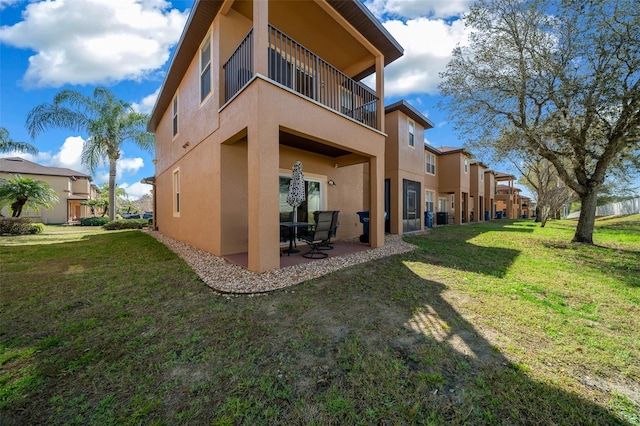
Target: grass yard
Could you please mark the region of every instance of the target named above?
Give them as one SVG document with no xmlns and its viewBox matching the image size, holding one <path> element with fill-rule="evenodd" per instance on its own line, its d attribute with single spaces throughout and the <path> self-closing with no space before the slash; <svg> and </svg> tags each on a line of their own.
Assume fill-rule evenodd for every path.
<svg viewBox="0 0 640 426">
<path fill-rule="evenodd" d="M 43 235 L 0 238 L 0 425 L 48 424 L 92 425 L 125 424 L 264 425 L 327 424 L 398 425 L 406 424 L 511 425 L 640 425 L 640 215 L 597 222 L 595 237 L 598 247 L 569 244 L 576 222 L 554 220 L 543 229 L 526 220 L 436 228 L 426 235 L 407 238 L 419 250 L 349 268 L 287 289 L 259 295 L 224 295 L 208 289 L 180 258 L 141 231 L 103 231 L 98 228 L 48 227 Z"/>
</svg>

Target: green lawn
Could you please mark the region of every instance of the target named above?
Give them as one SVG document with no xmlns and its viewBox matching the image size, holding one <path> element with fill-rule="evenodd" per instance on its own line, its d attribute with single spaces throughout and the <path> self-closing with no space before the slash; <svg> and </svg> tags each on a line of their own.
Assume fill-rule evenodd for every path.
<svg viewBox="0 0 640 426">
<path fill-rule="evenodd" d="M 194 424 L 198 425 L 385 424 L 488 424 L 640 425 L 640 216 L 599 221 L 594 236 L 598 247 L 569 244 L 576 222 L 555 220 L 542 229 L 530 221 L 500 220 L 485 224 L 436 228 L 426 235 L 406 239 L 420 248 L 413 252 L 345 269 L 291 288 L 260 295 L 224 295 L 208 289 L 179 257 L 141 231 L 103 231 L 99 228 L 48 227 L 43 235 L 0 238 L 0 423 L 4 425 L 43 424 Z"/>
</svg>

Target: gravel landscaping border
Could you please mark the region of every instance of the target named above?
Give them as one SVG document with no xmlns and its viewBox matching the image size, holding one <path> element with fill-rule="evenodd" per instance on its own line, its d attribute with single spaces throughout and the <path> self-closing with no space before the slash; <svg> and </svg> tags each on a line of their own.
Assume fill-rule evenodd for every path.
<svg viewBox="0 0 640 426">
<path fill-rule="evenodd" d="M 289 287 L 302 282 L 319 277 L 337 270 L 376 259 L 415 250 L 417 247 L 403 241 L 400 235 L 385 235 L 385 246 L 371 249 L 343 256 L 331 257 L 302 264 L 268 271 L 257 274 L 205 251 L 179 241 L 155 231 L 145 231 L 184 259 L 187 263 L 208 286 L 217 291 L 228 293 L 260 293 Z"/>
</svg>

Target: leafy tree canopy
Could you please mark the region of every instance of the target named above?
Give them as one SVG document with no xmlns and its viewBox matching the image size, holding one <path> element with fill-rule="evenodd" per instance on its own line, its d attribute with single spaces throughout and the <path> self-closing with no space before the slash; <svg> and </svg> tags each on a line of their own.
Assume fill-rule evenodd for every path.
<svg viewBox="0 0 640 426">
<path fill-rule="evenodd" d="M 0 177 L 0 206 L 9 205 L 12 212 L 12 217 L 20 217 L 24 209 L 32 209 L 37 212 L 41 206 L 50 210 L 59 200 L 58 194 L 44 181 L 16 175 L 15 178 L 5 179 Z"/>
<path fill-rule="evenodd" d="M 451 112 L 458 130 L 465 135 L 470 148 L 491 150 L 499 157 L 542 157 L 554 166 L 561 180 L 580 197 L 582 206 L 581 214 L 573 241 L 592 243 L 598 189 L 609 174 L 616 170 L 629 171 L 637 167 L 640 135 L 640 9 L 635 0 L 480 0 L 465 18 L 465 23 L 471 31 L 469 46 L 457 46 L 444 74 L 440 88 L 445 98 L 444 104 Z"/>
</svg>

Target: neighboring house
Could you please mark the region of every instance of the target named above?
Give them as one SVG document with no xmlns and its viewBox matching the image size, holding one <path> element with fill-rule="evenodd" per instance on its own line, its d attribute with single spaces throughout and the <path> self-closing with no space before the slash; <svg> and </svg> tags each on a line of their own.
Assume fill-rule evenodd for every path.
<svg viewBox="0 0 640 426">
<path fill-rule="evenodd" d="M 260 272 L 279 267 L 280 218 L 292 211 L 286 200 L 292 165 L 299 160 L 304 164 L 306 201 L 298 213 L 298 218 L 311 220 L 314 210 L 340 210 L 337 238 L 357 237 L 363 230 L 356 212 L 370 210 L 370 246 L 384 246 L 384 154 L 385 150 L 384 87 L 384 67 L 402 55 L 402 48 L 359 0 L 271 1 L 196 0 L 150 118 L 148 130 L 156 134 L 155 224 L 160 232 L 219 256 L 248 252 L 248 269 Z M 373 75 L 374 90 L 360 83 L 362 79 Z"/>
<path fill-rule="evenodd" d="M 498 215 L 502 214 L 503 218 L 513 219 L 521 217 L 520 189 L 515 187 L 514 186 L 515 177 L 516 176 L 504 173 L 496 173 L 495 177 L 496 183 L 496 191 L 495 195 L 496 213 Z M 497 182 L 506 182 L 501 184 Z"/>
<path fill-rule="evenodd" d="M 485 211 L 489 211 L 489 220 L 495 217 L 496 210 L 495 201 L 496 186 L 495 177 L 495 172 L 491 170 L 485 170 L 484 182 L 485 186 L 485 195 L 486 199 L 485 206 L 486 204 Z"/>
<path fill-rule="evenodd" d="M 520 209 L 519 213 L 521 218 L 525 218 L 525 219 L 533 217 L 532 212 L 533 212 L 532 207 L 532 201 L 530 197 L 520 196 Z"/>
<path fill-rule="evenodd" d="M 472 207 L 470 201 L 471 180 L 470 175 L 470 165 L 472 156 L 470 152 L 463 148 L 445 147 L 440 147 L 438 150 L 441 154 L 438 161 L 439 167 L 439 190 L 440 194 L 446 194 L 450 205 L 447 211 L 452 215 L 454 224 L 467 223 L 470 221 Z"/>
<path fill-rule="evenodd" d="M 90 208 L 82 203 L 92 199 L 97 199 L 98 193 L 97 187 L 93 185 L 91 176 L 65 168 L 43 166 L 18 157 L 0 158 L 0 178 L 13 178 L 17 175 L 47 182 L 51 188 L 55 190 L 59 197 L 59 202 L 50 210 L 41 207 L 37 213 L 32 210 L 24 210 L 21 217 L 29 217 L 35 221 L 50 224 L 70 223 L 77 221 L 81 218 L 91 216 Z M 1 212 L 4 216 L 11 216 L 11 211 L 5 206 Z"/>
<path fill-rule="evenodd" d="M 470 165 L 470 222 L 481 222 L 485 220 L 485 215 L 489 220 L 490 216 L 489 210 L 491 209 L 488 204 L 485 189 L 485 184 L 484 180 L 487 167 L 484 163 L 477 161 L 472 161 Z"/>
<path fill-rule="evenodd" d="M 437 182 L 433 180 L 435 176 L 435 162 L 433 168 L 425 164 L 424 131 L 433 128 L 433 123 L 405 101 L 399 101 L 385 108 L 385 127 L 387 135 L 385 151 L 385 209 L 387 216 L 386 231 L 395 234 L 402 234 L 423 229 L 423 213 L 426 204 L 422 204 L 422 196 L 424 187 L 425 200 L 430 199 L 432 203 L 437 189 Z"/>
</svg>

